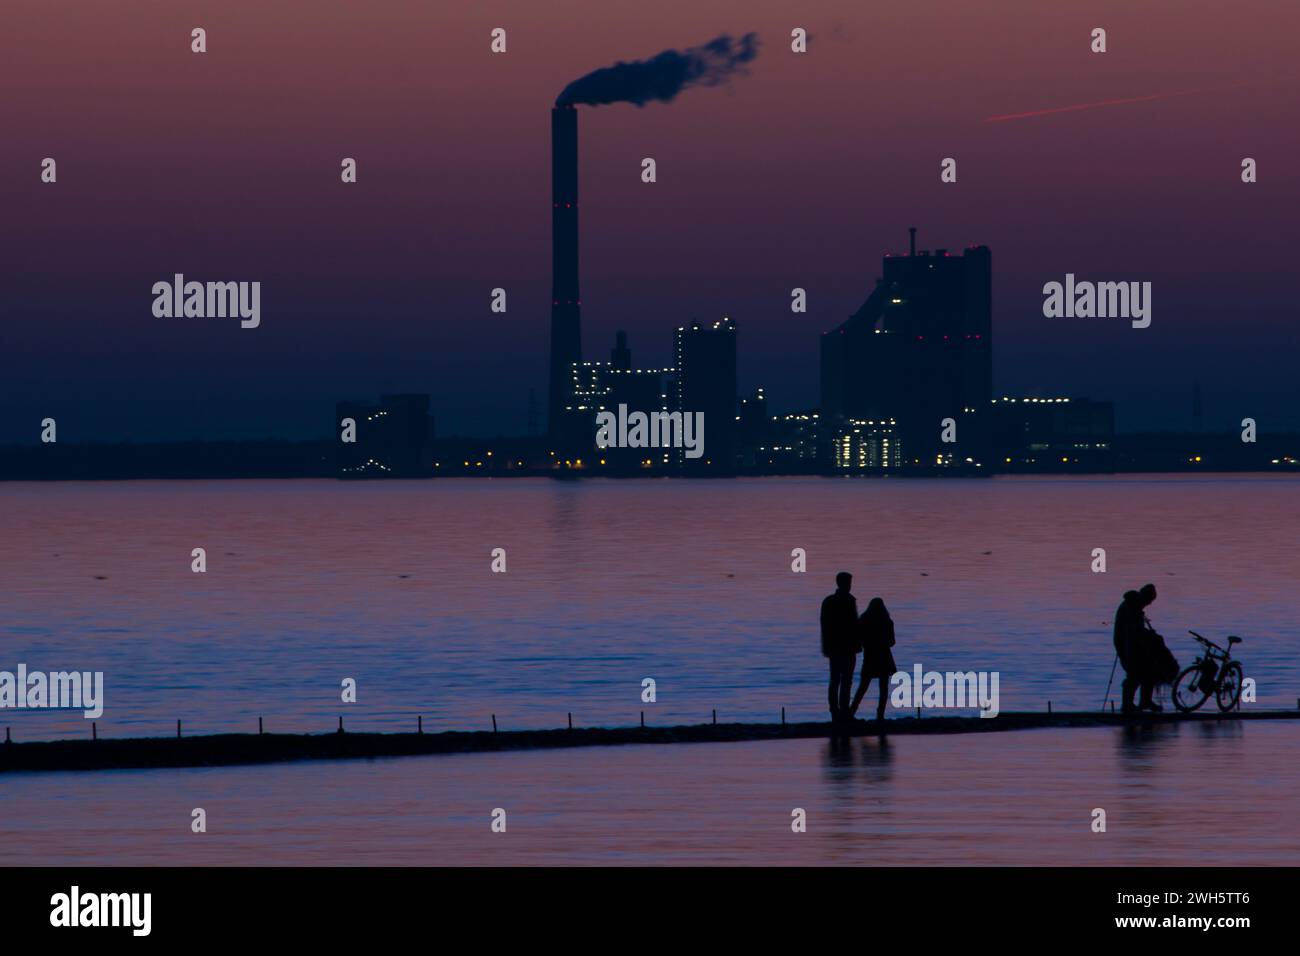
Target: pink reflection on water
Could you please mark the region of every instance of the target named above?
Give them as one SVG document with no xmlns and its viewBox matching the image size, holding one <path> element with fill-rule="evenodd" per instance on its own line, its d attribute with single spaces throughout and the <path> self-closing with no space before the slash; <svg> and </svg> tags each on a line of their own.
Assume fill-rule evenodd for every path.
<svg viewBox="0 0 1300 956">
<path fill-rule="evenodd" d="M 1113 656 L 1109 621 L 1122 592 L 1151 579 L 1161 590 L 1151 615 L 1181 660 L 1195 651 L 1183 629 L 1247 637 L 1237 652 L 1259 684 L 1259 705 L 1292 707 L 1300 679 L 1293 582 L 1300 576 L 1295 478 L 1139 476 L 1118 478 L 903 481 L 768 479 L 719 482 L 488 480 L 370 483 L 311 481 L 65 483 L 0 485 L 0 566 L 6 600 L 0 666 L 106 671 L 105 736 L 171 734 L 180 717 L 189 733 L 254 730 L 261 715 L 269 731 L 328 731 L 337 723 L 341 679 L 356 677 L 360 698 L 345 710 L 349 729 L 413 730 L 420 714 L 428 730 L 488 728 L 494 712 L 504 728 L 563 726 L 570 711 L 579 726 L 637 723 L 642 677 L 655 676 L 660 694 L 647 719 L 660 724 L 728 720 L 822 719 L 825 694 L 815 615 L 838 569 L 852 569 L 858 596 L 885 595 L 898 624 L 898 666 L 1000 671 L 1003 710 L 1092 709 L 1100 705 Z M 7 711 L 16 739 L 90 735 L 79 715 Z M 489 573 L 489 550 L 501 545 L 509 554 L 508 574 Z M 793 547 L 807 549 L 809 574 L 789 572 Z M 1092 548 L 1107 548 L 1109 573 L 1090 573 Z M 190 550 L 207 548 L 208 573 L 190 573 Z"/>
<path fill-rule="evenodd" d="M 0 829 L 1 863 L 517 865 L 597 864 L 1108 865 L 1293 865 L 1300 851 L 1300 764 L 1293 759 L 1300 730 L 1286 724 L 1167 725 L 1132 734 L 1116 729 L 1047 730 L 976 735 L 854 740 L 847 747 L 814 740 L 727 744 L 661 745 L 200 770 L 15 776 L 4 781 L 9 807 Z M 209 833 L 189 833 L 190 810 L 197 805 L 208 811 Z M 490 833 L 490 813 L 496 806 L 507 810 L 507 833 Z M 790 832 L 791 809 L 807 810 L 807 833 Z M 1094 807 L 1107 809 L 1108 833 L 1090 831 Z"/>
</svg>

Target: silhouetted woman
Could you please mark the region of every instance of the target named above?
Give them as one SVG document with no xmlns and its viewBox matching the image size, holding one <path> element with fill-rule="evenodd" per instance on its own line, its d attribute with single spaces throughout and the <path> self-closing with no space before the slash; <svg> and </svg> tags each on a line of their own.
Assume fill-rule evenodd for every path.
<svg viewBox="0 0 1300 956">
<path fill-rule="evenodd" d="M 874 597 L 859 619 L 860 638 L 862 642 L 863 654 L 860 681 L 850 712 L 855 715 L 872 679 L 877 679 L 879 684 L 879 697 L 876 714 L 877 721 L 882 721 L 888 697 L 889 680 L 897 669 L 891 650 L 895 643 L 894 624 L 881 597 Z"/>
</svg>

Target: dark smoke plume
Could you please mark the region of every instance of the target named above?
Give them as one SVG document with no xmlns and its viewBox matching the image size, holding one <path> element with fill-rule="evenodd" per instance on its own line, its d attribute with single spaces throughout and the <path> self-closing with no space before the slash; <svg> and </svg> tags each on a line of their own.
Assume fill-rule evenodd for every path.
<svg viewBox="0 0 1300 956">
<path fill-rule="evenodd" d="M 670 101 L 686 88 L 697 85 L 714 86 L 724 83 L 735 73 L 744 73 L 744 66 L 758 55 L 758 39 L 756 34 L 748 33 L 735 42 L 729 35 L 722 35 L 706 44 L 682 51 L 667 50 L 647 60 L 617 63 L 612 66 L 598 69 L 570 83 L 557 98 L 556 105 L 597 105 L 618 102 L 630 102 L 640 107 L 651 101 Z"/>
</svg>

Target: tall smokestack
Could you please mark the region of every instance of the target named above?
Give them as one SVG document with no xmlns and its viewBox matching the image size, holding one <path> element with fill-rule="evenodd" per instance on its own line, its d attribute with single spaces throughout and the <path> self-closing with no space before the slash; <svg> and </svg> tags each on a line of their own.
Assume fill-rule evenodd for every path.
<svg viewBox="0 0 1300 956">
<path fill-rule="evenodd" d="M 553 107 L 551 121 L 552 145 L 552 294 L 548 430 L 553 439 L 563 439 L 564 408 L 572 391 L 572 363 L 581 361 L 580 303 L 578 253 L 578 156 L 577 109 L 569 105 Z"/>
<path fill-rule="evenodd" d="M 682 50 L 666 50 L 647 60 L 617 63 L 591 72 L 568 84 L 561 92 L 552 111 L 552 240 L 553 274 L 548 421 L 549 434 L 558 446 L 566 449 L 588 443 L 592 435 L 581 436 L 578 423 L 563 411 L 572 392 L 572 364 L 581 360 L 580 305 L 578 262 L 578 154 L 576 105 L 593 106 L 627 101 L 641 107 L 650 102 L 670 102 L 683 90 L 696 86 L 717 86 L 746 71 L 746 65 L 757 57 L 759 42 L 754 32 L 735 40 L 724 34 L 701 46 Z"/>
</svg>

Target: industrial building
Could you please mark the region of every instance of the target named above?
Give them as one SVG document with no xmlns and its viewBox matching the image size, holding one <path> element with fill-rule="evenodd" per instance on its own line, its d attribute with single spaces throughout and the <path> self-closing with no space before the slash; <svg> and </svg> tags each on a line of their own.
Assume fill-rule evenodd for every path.
<svg viewBox="0 0 1300 956">
<path fill-rule="evenodd" d="M 956 257 L 944 249 L 916 251 L 913 228 L 908 256 L 885 255 L 880 279 L 862 306 L 843 324 L 823 334 L 820 345 L 820 387 L 823 424 L 838 433 L 842 421 L 894 421 L 903 454 L 902 463 L 909 467 L 967 467 L 981 465 L 989 458 L 989 410 L 992 394 L 991 252 L 987 247 L 975 245 Z M 944 422 L 950 418 L 955 442 L 943 441 Z"/>
</svg>

